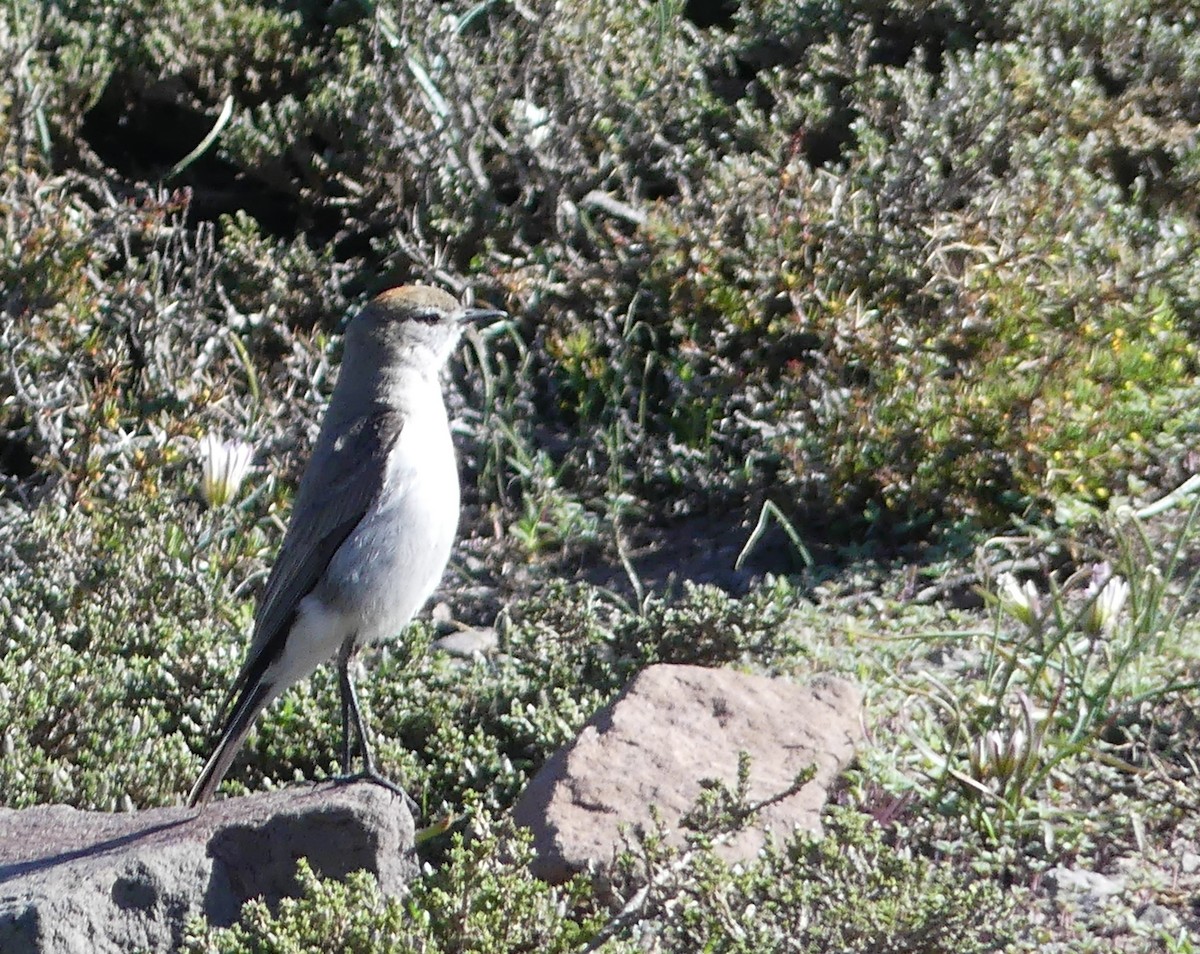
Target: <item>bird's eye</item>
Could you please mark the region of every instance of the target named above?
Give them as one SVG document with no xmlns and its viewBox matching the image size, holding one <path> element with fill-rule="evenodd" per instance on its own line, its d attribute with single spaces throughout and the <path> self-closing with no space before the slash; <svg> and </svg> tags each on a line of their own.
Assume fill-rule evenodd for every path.
<svg viewBox="0 0 1200 954">
<path fill-rule="evenodd" d="M 412 319 L 420 323 L 430 325 L 435 324 L 440 320 L 441 316 L 439 312 L 435 310 L 419 310 L 412 313 Z"/>
</svg>

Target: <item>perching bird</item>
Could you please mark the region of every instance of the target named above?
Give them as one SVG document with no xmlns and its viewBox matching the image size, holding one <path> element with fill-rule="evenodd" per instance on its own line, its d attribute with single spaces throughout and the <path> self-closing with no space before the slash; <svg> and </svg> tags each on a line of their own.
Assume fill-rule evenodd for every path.
<svg viewBox="0 0 1200 954">
<path fill-rule="evenodd" d="M 376 769 L 350 669 L 353 654 L 363 646 L 399 635 L 441 580 L 457 528 L 460 508 L 458 473 L 439 376 L 460 337 L 464 321 L 505 315 L 497 310 L 464 308 L 448 293 L 431 287 L 406 286 L 386 291 L 370 302 L 347 326 L 341 370 L 308 465 L 297 492 L 287 532 L 258 607 L 251 646 L 229 697 L 233 700 L 216 746 L 187 800 L 191 807 L 208 801 L 218 786 L 259 713 L 289 686 L 310 676 L 322 662 L 336 656 L 340 681 L 343 738 L 342 769 L 348 776 L 351 759 L 350 730 L 353 722 L 364 764 L 363 776 L 398 791 Z"/>
</svg>

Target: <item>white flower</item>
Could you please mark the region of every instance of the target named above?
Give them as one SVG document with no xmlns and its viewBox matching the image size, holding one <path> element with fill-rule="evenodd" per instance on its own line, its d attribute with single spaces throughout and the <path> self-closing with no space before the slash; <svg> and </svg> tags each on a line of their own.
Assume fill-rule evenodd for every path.
<svg viewBox="0 0 1200 954">
<path fill-rule="evenodd" d="M 549 121 L 550 114 L 548 110 L 522 98 L 517 98 L 510 103 L 510 115 L 512 124 L 523 136 L 528 147 L 535 151 L 547 141 L 553 131 Z"/>
<path fill-rule="evenodd" d="M 224 441 L 209 432 L 199 443 L 202 470 L 201 493 L 210 507 L 220 507 L 233 500 L 250 468 L 254 452 L 252 445 L 241 441 Z"/>
<path fill-rule="evenodd" d="M 1111 634 L 1130 594 L 1130 587 L 1127 581 L 1120 576 L 1112 576 L 1110 567 L 1106 564 L 1098 564 L 1093 569 L 1093 579 L 1087 590 L 1087 594 L 1091 601 L 1083 620 L 1084 630 L 1092 637 L 1107 636 Z"/>
<path fill-rule="evenodd" d="M 967 754 L 973 778 L 981 782 L 996 779 L 1003 790 L 1011 782 L 1023 783 L 1039 760 L 1044 732 L 1037 724 L 1045 719 L 1045 713 L 1036 711 L 1030 699 L 1023 693 L 1018 693 L 1018 711 L 1010 710 L 1006 725 L 988 730 L 972 741 Z"/>
<path fill-rule="evenodd" d="M 1017 726 L 1004 730 L 990 729 L 981 737 L 975 739 L 967 753 L 973 779 L 982 782 L 994 779 L 1004 788 L 1012 781 L 1023 781 L 1039 757 L 1040 736 L 1030 736 L 1024 728 Z"/>
<path fill-rule="evenodd" d="M 998 597 L 1002 610 L 1021 623 L 1031 628 L 1035 627 L 1040 623 L 1042 616 L 1041 598 L 1036 585 L 1030 579 L 1020 585 L 1013 574 L 1005 572 L 997 576 Z"/>
</svg>

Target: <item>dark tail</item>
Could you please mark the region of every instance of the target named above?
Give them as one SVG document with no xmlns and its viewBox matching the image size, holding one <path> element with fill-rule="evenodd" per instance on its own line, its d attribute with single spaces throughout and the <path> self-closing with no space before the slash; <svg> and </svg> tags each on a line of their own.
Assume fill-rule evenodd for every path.
<svg viewBox="0 0 1200 954">
<path fill-rule="evenodd" d="M 244 687 L 229 717 L 224 724 L 217 744 L 188 797 L 188 806 L 193 807 L 204 804 L 210 799 L 225 776 L 236 754 L 257 717 L 273 697 L 273 685 L 258 681 Z"/>
</svg>

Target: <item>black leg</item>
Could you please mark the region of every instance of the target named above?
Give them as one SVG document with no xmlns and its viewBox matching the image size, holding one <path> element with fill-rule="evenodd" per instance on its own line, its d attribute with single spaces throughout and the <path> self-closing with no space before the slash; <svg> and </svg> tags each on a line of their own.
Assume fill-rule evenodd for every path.
<svg viewBox="0 0 1200 954">
<path fill-rule="evenodd" d="M 350 774 L 352 753 L 350 741 L 350 712 L 355 693 L 349 670 L 349 665 L 351 654 L 344 649 L 339 655 L 338 664 L 341 708 L 342 736 L 342 773 L 347 776 Z"/>
<path fill-rule="evenodd" d="M 339 655 L 338 663 L 341 694 L 343 730 L 343 774 L 350 780 L 365 779 L 383 787 L 403 798 L 410 811 L 415 815 L 419 812 L 416 803 L 400 786 L 383 776 L 376 767 L 369 739 L 369 732 L 362 712 L 350 667 L 353 649 L 349 641 Z M 351 775 L 351 765 L 350 726 L 352 719 L 363 760 L 363 772 Z"/>
<path fill-rule="evenodd" d="M 364 773 L 369 776 L 375 774 L 374 761 L 367 729 L 352 676 L 348 664 L 345 670 L 345 684 L 348 695 L 349 713 L 352 719 L 364 765 Z"/>
</svg>

